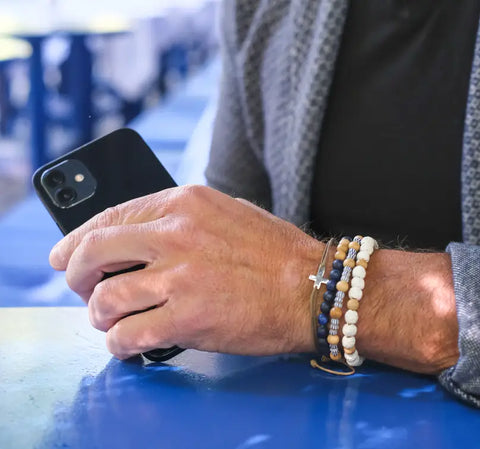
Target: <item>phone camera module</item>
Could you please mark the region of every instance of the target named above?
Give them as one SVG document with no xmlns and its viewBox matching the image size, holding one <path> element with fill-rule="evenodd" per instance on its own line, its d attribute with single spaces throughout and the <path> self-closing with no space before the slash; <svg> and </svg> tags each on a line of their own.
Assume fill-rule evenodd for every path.
<svg viewBox="0 0 480 449">
<path fill-rule="evenodd" d="M 63 209 L 69 209 L 87 200 L 93 196 L 96 190 L 97 182 L 86 166 L 83 162 L 75 159 L 67 159 L 48 169 L 41 175 L 40 182 L 43 189 L 56 207 Z"/>
<path fill-rule="evenodd" d="M 65 182 L 65 177 L 64 173 L 59 170 L 52 170 L 48 175 L 45 180 L 46 183 L 51 187 L 57 187 L 64 184 Z"/>
<path fill-rule="evenodd" d="M 67 187 L 68 188 L 63 188 L 58 190 L 56 193 L 56 199 L 58 203 L 65 206 L 68 205 L 73 202 L 77 198 L 77 194 L 75 190 L 71 188 Z"/>
</svg>

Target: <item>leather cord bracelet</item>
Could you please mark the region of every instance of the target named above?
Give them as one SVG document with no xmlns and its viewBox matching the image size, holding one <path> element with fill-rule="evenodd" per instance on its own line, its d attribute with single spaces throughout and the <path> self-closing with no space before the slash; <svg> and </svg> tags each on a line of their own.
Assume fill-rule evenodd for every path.
<svg viewBox="0 0 480 449">
<path fill-rule="evenodd" d="M 325 278 L 326 264 L 329 251 L 335 239 L 330 239 L 327 243 L 316 275 L 310 275 L 309 279 L 315 282 L 312 291 L 310 299 L 311 303 L 311 316 L 312 332 L 315 345 L 318 354 L 321 355 L 321 363 L 325 363 L 331 360 L 327 355 L 329 352 L 329 346 L 326 340 L 319 338 L 317 331 L 319 323 L 318 320 L 320 308 L 322 303 L 320 289 L 322 285 L 329 285 L 327 284 L 333 280 Z M 320 365 L 315 359 L 312 359 L 310 363 L 312 367 L 333 374 L 341 376 L 347 376 L 355 373 L 354 369 L 345 364 L 343 364 L 349 371 L 332 370 L 325 366 Z M 346 243 L 342 239 L 341 244 Z M 334 267 L 333 267 L 333 270 L 339 269 Z"/>
<path fill-rule="evenodd" d="M 310 298 L 311 314 L 311 327 L 317 353 L 321 355 L 325 355 L 328 354 L 329 347 L 325 340 L 319 339 L 319 336 L 317 335 L 319 311 L 321 306 L 321 297 L 320 290 L 323 285 L 327 285 L 330 279 L 325 278 L 326 264 L 330 248 L 335 240 L 331 238 L 326 244 L 324 252 L 317 271 L 317 275 L 310 275 L 308 279 L 314 281 L 314 284 Z"/>
</svg>

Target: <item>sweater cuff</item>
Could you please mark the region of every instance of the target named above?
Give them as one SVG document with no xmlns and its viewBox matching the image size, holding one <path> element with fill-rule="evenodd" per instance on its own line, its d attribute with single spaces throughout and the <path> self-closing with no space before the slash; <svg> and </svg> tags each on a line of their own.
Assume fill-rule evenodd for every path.
<svg viewBox="0 0 480 449">
<path fill-rule="evenodd" d="M 480 263 L 480 247 L 459 243 L 450 243 L 446 250 L 451 256 L 454 287 L 459 330 L 458 345 L 460 356 L 456 365 L 443 371 L 438 378 L 444 388 L 461 400 L 480 409 Z"/>
</svg>

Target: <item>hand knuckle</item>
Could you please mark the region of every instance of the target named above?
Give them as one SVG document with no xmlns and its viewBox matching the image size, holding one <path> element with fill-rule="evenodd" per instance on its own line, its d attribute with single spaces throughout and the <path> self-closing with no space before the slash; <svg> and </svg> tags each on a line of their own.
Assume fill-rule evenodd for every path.
<svg viewBox="0 0 480 449">
<path fill-rule="evenodd" d="M 104 321 L 99 313 L 97 308 L 92 305 L 92 303 L 90 303 L 88 307 L 89 319 L 92 326 L 96 329 L 101 331 L 105 331 L 108 330 L 106 326 Z"/>
<path fill-rule="evenodd" d="M 110 226 L 119 222 L 120 218 L 120 213 L 119 206 L 114 206 L 106 209 L 101 213 L 94 218 L 96 227 L 99 228 L 106 227 Z"/>
<path fill-rule="evenodd" d="M 193 267 L 193 261 L 186 260 L 177 264 L 173 270 L 171 270 L 169 274 L 164 276 L 164 286 L 171 292 L 176 289 L 185 293 L 189 292 L 191 288 L 191 284 L 196 282 L 199 278 L 196 276 L 199 274 L 192 271 Z"/>
<path fill-rule="evenodd" d="M 65 279 L 67 284 L 71 290 L 76 291 L 75 279 L 74 274 L 68 267 L 65 275 Z"/>
<path fill-rule="evenodd" d="M 119 352 L 117 343 L 115 339 L 115 335 L 113 332 L 113 328 L 107 332 L 106 341 L 107 350 L 114 356 L 118 358 L 120 358 L 119 356 Z"/>
<path fill-rule="evenodd" d="M 150 348 L 160 348 L 173 346 L 179 342 L 182 335 L 185 331 L 185 328 L 180 327 L 181 320 L 178 320 L 179 317 L 172 314 L 166 314 L 163 319 L 161 328 L 158 327 L 154 329 L 148 334 L 144 336 L 144 341 L 148 343 Z M 180 332 L 182 328 L 184 332 Z"/>
<path fill-rule="evenodd" d="M 118 321 L 107 333 L 106 342 L 107 348 L 113 355 L 121 359 L 126 350 L 126 347 L 123 329 L 123 325 L 122 321 Z"/>
<path fill-rule="evenodd" d="M 205 322 L 202 319 L 203 314 L 200 308 L 193 308 L 180 315 L 176 320 L 177 326 L 181 329 L 188 329 L 188 335 L 196 335 L 207 327 Z"/>
<path fill-rule="evenodd" d="M 188 217 L 178 216 L 176 217 L 171 217 L 163 221 L 161 230 L 156 234 L 158 238 L 152 239 L 152 242 L 155 246 L 159 241 L 163 245 L 178 251 L 184 251 L 189 249 L 193 243 L 194 230 L 193 232 L 194 225 Z"/>
<path fill-rule="evenodd" d="M 81 247 L 82 246 L 84 251 L 87 252 L 91 251 L 93 249 L 104 239 L 105 235 L 103 230 L 101 229 L 90 230 L 87 234 L 86 233 L 81 243 Z"/>
<path fill-rule="evenodd" d="M 98 329 L 106 332 L 111 326 L 114 321 L 114 315 L 115 311 L 113 305 L 112 298 L 116 299 L 116 292 L 113 294 L 113 286 L 108 280 L 98 283 L 95 287 L 89 303 L 89 309 L 91 309 L 91 318 L 94 318 L 95 324 L 92 320 L 92 325 Z"/>
<path fill-rule="evenodd" d="M 206 332 L 213 328 L 214 324 L 213 319 L 213 315 L 207 304 L 199 300 L 190 302 L 189 307 L 185 309 L 175 317 L 175 327 L 172 326 L 172 329 L 176 328 L 181 329 L 188 329 L 189 333 L 193 335 Z"/>
<path fill-rule="evenodd" d="M 191 184 L 193 185 L 187 185 L 182 187 L 181 196 L 182 194 L 182 199 L 189 201 L 193 201 L 197 202 L 203 200 L 204 200 L 208 197 L 211 190 L 209 187 L 201 185 Z"/>
<path fill-rule="evenodd" d="M 94 300 L 95 305 L 99 311 L 104 314 L 110 313 L 111 309 L 111 303 L 110 299 L 112 296 L 112 287 L 110 282 L 105 281 L 101 281 L 95 286 L 94 291 L 92 297 Z"/>
<path fill-rule="evenodd" d="M 174 234 L 181 242 L 186 243 L 190 245 L 194 243 L 196 239 L 197 235 L 197 226 L 196 226 L 193 218 L 184 216 L 179 218 L 175 220 L 174 227 Z"/>
</svg>

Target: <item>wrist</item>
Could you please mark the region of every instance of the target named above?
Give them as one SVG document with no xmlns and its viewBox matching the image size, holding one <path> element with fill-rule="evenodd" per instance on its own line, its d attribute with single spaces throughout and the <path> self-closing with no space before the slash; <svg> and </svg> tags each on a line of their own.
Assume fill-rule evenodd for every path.
<svg viewBox="0 0 480 449">
<path fill-rule="evenodd" d="M 295 303 L 298 307 L 296 317 L 291 321 L 292 325 L 290 340 L 291 344 L 288 349 L 288 352 L 301 353 L 313 353 L 316 349 L 312 331 L 310 298 L 314 284 L 308 277 L 316 274 L 321 260 L 325 252 L 326 244 L 310 237 L 310 241 L 301 249 L 297 267 L 289 270 L 289 277 L 294 274 L 294 279 L 289 279 L 290 291 L 294 292 L 295 298 Z M 325 276 L 330 272 L 335 252 L 335 248 L 333 245 L 327 253 L 326 267 Z M 325 288 L 323 285 L 321 290 L 322 294 Z"/>
<path fill-rule="evenodd" d="M 435 374 L 446 368 L 455 364 L 458 358 L 458 328 L 450 260 L 448 254 L 438 253 L 418 253 L 390 250 L 378 250 L 369 264 L 361 313 L 361 324 L 358 329 L 357 344 L 359 351 L 368 358 L 402 368 L 423 373 Z"/>
</svg>

